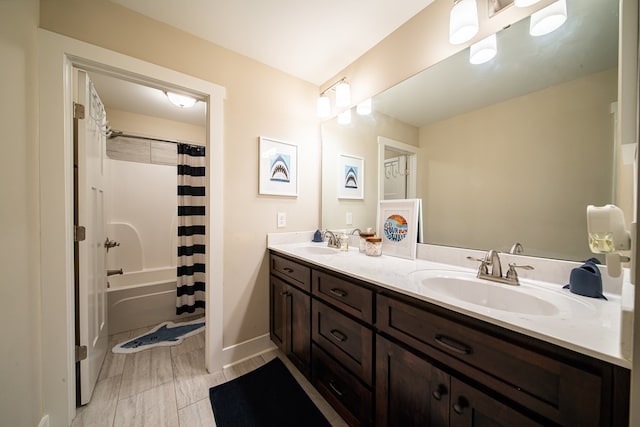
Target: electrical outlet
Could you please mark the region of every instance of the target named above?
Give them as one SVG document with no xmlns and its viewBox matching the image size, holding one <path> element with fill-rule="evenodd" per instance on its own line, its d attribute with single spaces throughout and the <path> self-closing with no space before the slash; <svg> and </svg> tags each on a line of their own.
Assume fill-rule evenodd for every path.
<svg viewBox="0 0 640 427">
<path fill-rule="evenodd" d="M 346 224 L 348 225 L 352 225 L 353 223 L 352 212 L 347 212 L 346 215 Z"/>
<path fill-rule="evenodd" d="M 277 215 L 277 228 L 282 228 L 286 227 L 286 213 L 282 212 L 278 212 Z"/>
</svg>

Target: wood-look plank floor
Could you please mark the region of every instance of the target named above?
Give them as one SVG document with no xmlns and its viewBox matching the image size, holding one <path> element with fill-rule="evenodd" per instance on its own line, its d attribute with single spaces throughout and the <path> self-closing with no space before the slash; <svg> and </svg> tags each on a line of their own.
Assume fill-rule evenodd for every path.
<svg viewBox="0 0 640 427">
<path fill-rule="evenodd" d="M 77 427 L 103 426 L 107 427 L 152 426 L 180 426 L 185 427 L 216 426 L 208 395 L 209 388 L 237 377 L 260 366 L 276 357 L 280 357 L 306 392 L 333 426 L 347 426 L 340 417 L 280 351 L 275 350 L 247 360 L 215 373 L 208 373 L 205 368 L 204 357 L 204 333 L 184 339 L 180 345 L 169 347 L 158 347 L 131 354 L 116 354 L 108 351 L 91 402 L 78 410 L 72 426 Z M 145 333 L 148 329 L 139 329 L 111 336 L 109 348 L 127 339 Z"/>
</svg>

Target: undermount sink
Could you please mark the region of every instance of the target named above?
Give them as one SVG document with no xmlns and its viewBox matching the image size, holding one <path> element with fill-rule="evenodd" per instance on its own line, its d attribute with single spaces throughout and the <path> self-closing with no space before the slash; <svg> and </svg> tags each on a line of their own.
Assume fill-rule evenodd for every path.
<svg viewBox="0 0 640 427">
<path fill-rule="evenodd" d="M 325 246 L 303 246 L 297 249 L 302 253 L 310 255 L 332 255 L 338 253 L 339 251 L 338 249 L 332 248 Z"/>
<path fill-rule="evenodd" d="M 502 285 L 490 283 L 480 279 L 467 277 L 457 277 L 437 276 L 424 279 L 422 283 L 428 288 L 433 291 L 462 301 L 492 309 L 516 313 L 549 316 L 557 315 L 560 311 L 558 307 L 550 302 L 533 295 Z"/>
</svg>

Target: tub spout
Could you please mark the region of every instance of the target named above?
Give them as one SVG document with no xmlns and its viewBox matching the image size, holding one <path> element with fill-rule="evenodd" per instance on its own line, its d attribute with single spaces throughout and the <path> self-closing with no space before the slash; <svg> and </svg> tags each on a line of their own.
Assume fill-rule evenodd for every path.
<svg viewBox="0 0 640 427">
<path fill-rule="evenodd" d="M 121 268 L 119 269 L 107 270 L 107 276 L 118 275 L 122 275 L 123 273 L 123 269 Z"/>
</svg>

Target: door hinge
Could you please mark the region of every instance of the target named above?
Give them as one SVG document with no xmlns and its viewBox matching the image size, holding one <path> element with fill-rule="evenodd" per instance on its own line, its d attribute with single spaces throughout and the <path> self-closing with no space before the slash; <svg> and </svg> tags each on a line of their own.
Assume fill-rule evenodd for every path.
<svg viewBox="0 0 640 427">
<path fill-rule="evenodd" d="M 73 107 L 74 105 L 74 119 L 84 119 L 85 117 L 85 109 L 84 105 L 77 103 L 74 102 Z"/>
<path fill-rule="evenodd" d="M 76 345 L 75 350 L 75 361 L 78 362 L 87 359 L 87 346 L 83 345 L 84 346 L 80 346 Z"/>
<path fill-rule="evenodd" d="M 77 242 L 84 241 L 86 238 L 86 228 L 83 226 L 74 225 L 74 241 Z"/>
</svg>

